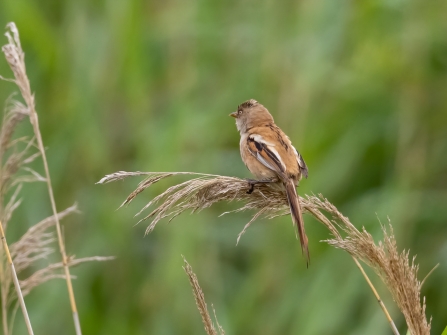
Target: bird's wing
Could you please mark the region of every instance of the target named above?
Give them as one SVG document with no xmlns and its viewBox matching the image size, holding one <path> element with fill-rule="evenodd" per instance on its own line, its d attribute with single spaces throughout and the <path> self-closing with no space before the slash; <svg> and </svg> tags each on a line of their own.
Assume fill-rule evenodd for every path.
<svg viewBox="0 0 447 335">
<path fill-rule="evenodd" d="M 261 135 L 257 134 L 251 134 L 247 139 L 248 149 L 251 154 L 260 162 L 265 166 L 270 169 L 278 173 L 280 176 L 285 175 L 286 167 L 280 156 L 277 151 L 274 147 L 275 145 L 271 143 L 264 139 Z"/>
<path fill-rule="evenodd" d="M 303 158 L 300 153 L 296 150 L 296 148 L 292 146 L 293 149 L 295 153 L 300 170 L 302 174 L 305 178 L 308 178 L 308 169 L 306 164 Z"/>
</svg>

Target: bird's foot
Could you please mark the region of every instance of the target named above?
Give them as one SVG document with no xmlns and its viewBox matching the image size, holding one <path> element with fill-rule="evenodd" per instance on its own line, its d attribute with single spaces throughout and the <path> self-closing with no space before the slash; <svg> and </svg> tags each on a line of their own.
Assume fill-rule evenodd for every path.
<svg viewBox="0 0 447 335">
<path fill-rule="evenodd" d="M 257 180 L 250 179 L 247 179 L 248 184 L 249 186 L 249 190 L 245 193 L 249 194 L 252 194 L 254 190 L 255 185 L 260 184 L 276 183 L 278 180 L 275 178 L 271 179 Z"/>
</svg>

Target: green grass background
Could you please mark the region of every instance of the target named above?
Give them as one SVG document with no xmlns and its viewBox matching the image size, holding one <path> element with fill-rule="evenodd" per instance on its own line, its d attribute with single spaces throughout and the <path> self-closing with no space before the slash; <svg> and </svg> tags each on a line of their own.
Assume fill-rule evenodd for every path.
<svg viewBox="0 0 447 335">
<path fill-rule="evenodd" d="M 252 97 L 265 105 L 307 161 L 310 176 L 300 184 L 299 194 L 322 193 L 359 227 L 364 226 L 377 239 L 382 238 L 377 217 L 384 223 L 390 217 L 400 249 L 411 249 L 420 264 L 420 279 L 437 263 L 442 263 L 421 289 L 427 300 L 427 315 L 433 317 L 432 334 L 440 334 L 447 324 L 447 2 L 443 0 L 285 1 L 262 0 L 194 1 L 1 0 L 0 5 L 0 27 L 13 20 L 20 30 L 28 71 L 36 101 L 59 211 L 77 201 L 83 213 L 65 220 L 64 231 L 68 253 L 81 257 L 92 255 L 116 255 L 116 260 L 106 263 L 91 263 L 72 270 L 77 277 L 74 286 L 84 334 L 106 335 L 139 334 L 205 334 L 182 265 L 181 253 L 186 257 L 198 275 L 209 305 L 213 303 L 226 334 L 306 334 L 391 334 L 390 328 L 365 281 L 347 254 L 319 242 L 329 237 L 328 232 L 312 218 L 305 216 L 312 262 L 307 270 L 289 217 L 255 222 L 235 248 L 236 236 L 253 213 L 241 213 L 217 217 L 235 205 L 220 204 L 195 215 L 182 215 L 168 225 L 161 223 L 151 235 L 144 237 L 145 223 L 133 227 L 137 220 L 133 216 L 143 204 L 177 180 L 167 180 L 142 194 L 130 207 L 114 211 L 138 182 L 139 178 L 106 185 L 94 185 L 103 175 L 116 171 L 189 171 L 250 177 L 239 157 L 239 135 L 229 114 L 241 102 Z M 36 335 L 75 334 L 64 281 L 52 281 L 36 289 L 26 300 Z M 45 184 L 26 185 L 22 193 L 24 200 L 8 230 L 11 242 L 31 225 L 51 214 Z M 401 333 L 406 332 L 403 318 L 379 280 L 370 272 Z M 0 102 L 17 89 L 10 83 L 0 81 Z M 20 313 L 16 314 L 16 334 L 26 333 Z M 0 60 L 0 74 L 12 77 L 4 60 Z M 26 121 L 19 132 L 31 133 Z"/>
</svg>

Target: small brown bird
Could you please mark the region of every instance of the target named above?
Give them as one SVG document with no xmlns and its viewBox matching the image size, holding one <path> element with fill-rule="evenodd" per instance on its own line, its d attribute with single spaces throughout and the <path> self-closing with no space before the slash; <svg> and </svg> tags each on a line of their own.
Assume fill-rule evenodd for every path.
<svg viewBox="0 0 447 335">
<path fill-rule="evenodd" d="M 296 226 L 299 236 L 302 250 L 305 255 L 308 265 L 309 261 L 308 239 L 305 232 L 303 219 L 298 195 L 295 187 L 303 177 L 308 178 L 308 169 L 302 157 L 299 153 L 293 146 L 287 135 L 275 124 L 272 116 L 266 108 L 255 100 L 251 99 L 239 105 L 236 112 L 231 113 L 230 116 L 236 118 L 236 126 L 241 135 L 240 146 L 241 157 L 244 163 L 250 171 L 258 180 L 249 180 L 250 188 L 248 193 L 253 192 L 254 185 L 262 183 L 273 183 L 281 185 L 285 188 L 291 212 L 292 220 Z"/>
</svg>

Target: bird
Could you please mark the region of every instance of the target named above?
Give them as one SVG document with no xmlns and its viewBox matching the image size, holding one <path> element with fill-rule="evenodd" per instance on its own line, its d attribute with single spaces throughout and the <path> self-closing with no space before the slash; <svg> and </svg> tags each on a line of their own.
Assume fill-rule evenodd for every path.
<svg viewBox="0 0 447 335">
<path fill-rule="evenodd" d="M 285 189 L 293 223 L 296 227 L 299 236 L 302 252 L 306 259 L 308 267 L 310 259 L 308 244 L 300 203 L 296 188 L 303 176 L 308 178 L 308 168 L 302 156 L 295 148 L 286 134 L 276 125 L 272 116 L 266 108 L 254 99 L 250 99 L 238 105 L 237 110 L 229 115 L 236 119 L 236 126 L 240 134 L 240 151 L 242 160 L 248 169 L 257 179 L 248 181 L 250 187 L 247 193 L 252 193 L 256 184 L 264 183 L 278 186 Z"/>
</svg>

